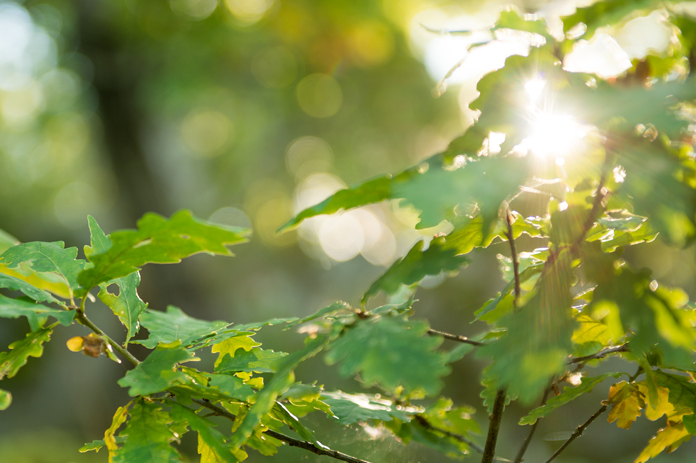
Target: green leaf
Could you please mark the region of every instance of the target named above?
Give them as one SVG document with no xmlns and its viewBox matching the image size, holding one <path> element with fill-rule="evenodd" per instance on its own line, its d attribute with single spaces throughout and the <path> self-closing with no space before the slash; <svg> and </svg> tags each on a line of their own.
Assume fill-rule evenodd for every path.
<svg viewBox="0 0 696 463">
<path fill-rule="evenodd" d="M 397 409 L 391 401 L 378 398 L 374 396 L 365 394 L 351 394 L 340 391 L 333 392 L 322 392 L 321 397 L 322 401 L 330 406 L 332 414 L 338 419 L 338 423 L 345 426 L 363 421 L 375 420 L 384 421 L 390 421 L 395 418 L 404 421 L 408 421 L 411 415 L 417 413 L 417 411 L 411 411 L 407 408 Z"/>
<path fill-rule="evenodd" d="M 271 415 L 275 418 L 281 421 L 295 431 L 300 437 L 306 441 L 311 442 L 316 446 L 321 448 L 325 448 L 315 437 L 314 432 L 305 427 L 282 403 L 276 402 L 271 411 Z"/>
<path fill-rule="evenodd" d="M 207 446 L 211 448 L 220 460 L 226 462 L 233 462 L 238 461 L 234 455 L 227 446 L 223 434 L 215 429 L 215 424 L 204 418 L 198 415 L 189 409 L 173 402 L 168 402 L 171 406 L 171 417 L 178 422 L 187 421 L 192 430 L 196 431 Z"/>
<path fill-rule="evenodd" d="M 625 137 L 616 149 L 619 163 L 625 168 L 626 176 L 617 193 L 622 198 L 632 203 L 637 214 L 649 217 L 654 231 L 660 232 L 663 239 L 678 245 L 685 245 L 696 236 L 696 190 L 680 178 L 692 178 L 696 173 L 691 165 L 682 163 L 671 151 L 668 140 L 659 139 L 652 142 L 642 137 Z"/>
<path fill-rule="evenodd" d="M 158 404 L 141 399 L 136 402 L 130 412 L 130 418 L 125 428 L 120 435 L 127 437 L 123 447 L 117 450 L 113 456 L 113 463 L 174 463 L 180 461 L 178 452 L 169 444 L 177 438 L 167 426 L 173 420 Z"/>
<path fill-rule="evenodd" d="M 35 331 L 28 333 L 24 339 L 15 342 L 9 345 L 10 352 L 0 352 L 0 380 L 6 377 L 10 378 L 14 377 L 20 368 L 26 364 L 30 356 L 37 358 L 41 357 L 43 353 L 43 343 L 49 341 L 52 332 L 51 328 L 42 328 Z"/>
<path fill-rule="evenodd" d="M 19 240 L 5 231 L 0 229 L 0 254 L 4 252 L 11 247 L 15 246 L 20 244 Z"/>
<path fill-rule="evenodd" d="M 127 329 L 127 335 L 123 347 L 127 347 L 128 342 L 132 336 L 136 334 L 139 329 L 138 317 L 144 312 L 147 307 L 147 303 L 143 302 L 137 294 L 137 288 L 140 283 L 140 276 L 138 271 L 125 277 L 120 278 L 113 281 L 119 288 L 119 295 L 117 296 L 108 292 L 108 284 L 102 284 L 101 289 L 98 295 L 99 299 L 111 309 Z"/>
<path fill-rule="evenodd" d="M 255 393 L 251 386 L 245 384 L 241 378 L 226 374 L 211 374 L 211 379 L 209 385 L 211 387 L 216 388 L 226 395 L 230 397 L 245 401 L 248 401 Z"/>
<path fill-rule="evenodd" d="M 226 246 L 245 242 L 247 231 L 212 225 L 194 218 L 189 211 L 184 210 L 176 213 L 168 220 L 156 214 L 148 213 L 138 222 L 138 229 L 119 231 L 110 234 L 112 246 L 103 252 L 90 254 L 89 261 L 95 266 L 82 271 L 77 279 L 86 291 L 102 283 L 131 274 L 147 263 L 176 263 L 189 256 L 203 252 L 211 254 L 232 255 Z"/>
<path fill-rule="evenodd" d="M 486 235 L 490 230 L 490 225 L 498 216 L 498 209 L 505 198 L 516 193 L 527 176 L 527 160 L 513 157 L 479 157 L 463 161 L 463 166 L 456 168 L 444 168 L 434 164 L 423 174 L 415 177 L 407 182 L 395 184 L 393 188 L 393 197 L 402 198 L 419 210 L 421 220 L 416 228 L 427 228 L 437 225 L 443 220 L 453 220 L 459 215 L 464 215 L 470 212 L 474 205 L 478 206 L 483 222 L 482 229 Z M 454 208 L 458 206 L 463 207 L 465 212 L 457 213 Z"/>
<path fill-rule="evenodd" d="M 573 332 L 574 325 L 571 315 L 572 296 L 570 290 L 572 276 L 570 256 L 563 251 L 556 259 L 548 263 L 538 283 L 535 293 L 519 311 L 501 320 L 500 324 L 508 330 L 506 335 L 478 349 L 478 355 L 494 360 L 490 368 L 490 376 L 498 379 L 498 387 L 507 387 L 510 395 L 518 394 L 523 402 L 530 403 L 543 391 L 552 376 L 565 371 L 565 359 L 572 351 L 571 337 Z"/>
<path fill-rule="evenodd" d="M 6 288 L 10 290 L 19 291 L 36 301 L 36 302 L 61 303 L 48 292 L 38 288 L 16 277 L 0 273 L 0 288 Z"/>
<path fill-rule="evenodd" d="M 50 308 L 39 304 L 18 299 L 13 299 L 0 295 L 0 317 L 7 318 L 17 318 L 23 316 L 27 318 L 33 331 L 40 327 L 48 315 L 59 321 L 63 326 L 70 326 L 75 316 L 75 310 L 68 311 L 59 309 Z"/>
<path fill-rule="evenodd" d="M 218 357 L 215 363 L 215 368 L 222 362 L 223 358 L 227 355 L 234 357 L 236 351 L 240 348 L 248 352 L 254 348 L 262 345 L 251 338 L 252 334 L 243 332 L 242 333 L 236 332 L 236 336 L 232 336 L 214 344 L 211 349 L 211 353 L 218 353 Z"/>
<path fill-rule="evenodd" d="M 619 378 L 622 373 L 606 373 L 593 377 L 582 377 L 580 385 L 573 387 L 565 387 L 563 393 L 548 400 L 546 404 L 533 410 L 519 421 L 519 425 L 534 424 L 540 418 L 546 417 L 557 408 L 569 402 L 586 393 L 590 393 L 596 385 L 602 382 L 609 377 Z"/>
<path fill-rule="evenodd" d="M 85 255 L 89 258 L 91 255 L 106 252 L 112 245 L 111 239 L 105 234 L 96 221 L 91 215 L 88 215 L 88 226 L 90 231 L 91 243 L 91 247 L 86 245 L 84 249 Z"/>
<path fill-rule="evenodd" d="M 391 391 L 402 385 L 406 393 L 422 391 L 429 395 L 435 395 L 441 388 L 440 378 L 451 371 L 445 364 L 447 355 L 436 351 L 443 338 L 427 336 L 428 325 L 424 322 L 407 321 L 394 317 L 371 317 L 365 320 L 359 320 L 352 326 L 336 341 L 332 344 L 326 358 L 329 365 L 341 361 L 340 374 L 347 377 L 360 373 L 362 380 L 368 384 L 377 383 Z"/>
<path fill-rule="evenodd" d="M 261 422 L 261 418 L 272 409 L 279 395 L 289 388 L 294 382 L 294 369 L 303 361 L 314 356 L 321 351 L 335 334 L 331 333 L 330 335 L 317 336 L 315 339 L 307 338 L 304 349 L 286 356 L 278 363 L 276 373 L 265 386 L 256 396 L 256 401 L 247 413 L 239 426 L 230 438 L 230 444 L 232 448 L 240 448 L 250 437 Z M 221 365 L 225 363 L 225 359 L 230 358 L 226 356 Z M 261 349 L 253 349 L 250 353 Z"/>
<path fill-rule="evenodd" d="M 64 249 L 64 242 L 31 242 L 20 244 L 8 249 L 0 256 L 0 262 L 10 269 L 14 269 L 25 263 L 35 272 L 56 274 L 67 283 L 72 292 L 79 287 L 78 276 L 85 266 L 85 261 L 76 258 L 78 249 L 74 247 Z"/>
<path fill-rule="evenodd" d="M 130 396 L 146 395 L 161 392 L 173 385 L 186 382 L 187 378 L 182 372 L 174 370 L 178 363 L 200 360 L 176 344 L 174 346 L 160 345 L 142 362 L 133 369 L 127 372 L 125 376 L 118 381 L 119 385 L 130 388 L 128 392 Z"/>
<path fill-rule="evenodd" d="M 12 399 L 12 394 L 6 390 L 0 389 L 0 411 L 5 410 L 11 405 Z"/>
<path fill-rule="evenodd" d="M 341 311 L 349 310 L 352 307 L 347 303 L 342 301 L 338 301 L 330 305 L 321 309 L 316 313 L 306 317 L 292 321 L 287 326 L 284 330 L 290 329 L 290 328 L 299 324 L 305 323 L 316 319 L 321 318 L 327 315 L 331 315 Z"/>
<path fill-rule="evenodd" d="M 249 351 L 243 350 L 233 356 L 226 354 L 215 367 L 215 372 L 220 373 L 246 372 L 267 373 L 276 372 L 288 354 L 283 352 L 275 352 L 272 350 L 264 350 L 259 348 L 255 348 Z"/>
<path fill-rule="evenodd" d="M 564 32 L 567 32 L 578 24 L 583 23 L 588 27 L 581 37 L 589 39 L 598 28 L 602 27 L 615 25 L 630 14 L 640 10 L 658 6 L 654 0 L 612 0 L 595 2 L 590 6 L 579 8 L 572 14 L 567 16 L 563 19 L 564 27 Z"/>
<path fill-rule="evenodd" d="M 427 249 L 423 251 L 424 241 L 418 241 L 406 255 L 394 262 L 390 268 L 375 281 L 364 295 L 362 300 L 363 304 L 370 298 L 382 291 L 388 294 L 395 294 L 403 285 L 410 286 L 416 284 L 428 275 L 437 275 L 443 272 L 453 272 L 470 261 L 463 254 L 470 252 L 482 239 L 481 227 L 482 221 L 480 217 L 469 222 L 444 237 L 436 237 L 431 240 Z"/>
<path fill-rule="evenodd" d="M 159 343 L 167 344 L 179 341 L 184 348 L 190 346 L 200 339 L 217 333 L 231 324 L 223 321 L 205 321 L 188 316 L 179 308 L 172 306 L 168 306 L 167 311 L 163 312 L 147 309 L 140 315 L 140 324 L 146 328 L 150 333 L 147 340 L 132 341 L 141 344 L 148 348 L 152 349 Z"/>
</svg>

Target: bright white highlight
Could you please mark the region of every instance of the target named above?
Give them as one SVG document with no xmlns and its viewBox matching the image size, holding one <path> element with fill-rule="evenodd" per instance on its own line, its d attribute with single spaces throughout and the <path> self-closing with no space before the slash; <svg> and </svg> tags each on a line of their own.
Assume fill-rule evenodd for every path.
<svg viewBox="0 0 696 463">
<path fill-rule="evenodd" d="M 580 141 L 587 133 L 588 129 L 582 125 L 574 121 L 572 117 L 542 112 L 535 116 L 530 137 L 527 140 L 527 148 L 537 155 L 544 157 L 553 156 L 558 157 L 562 157 L 567 155 L 574 151 Z"/>
</svg>

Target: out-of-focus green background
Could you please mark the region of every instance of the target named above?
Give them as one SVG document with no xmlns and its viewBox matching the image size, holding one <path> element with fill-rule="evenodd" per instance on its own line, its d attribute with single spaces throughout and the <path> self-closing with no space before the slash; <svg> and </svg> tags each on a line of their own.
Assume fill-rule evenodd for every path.
<svg viewBox="0 0 696 463">
<path fill-rule="evenodd" d="M 481 28 L 493 24 L 505 2 L 410 0 L 51 0 L 17 2 L 0 0 L 0 227 L 23 241 L 62 241 L 81 248 L 88 243 L 87 214 L 93 215 L 107 232 L 132 226 L 148 210 L 167 216 L 185 207 L 198 217 L 229 225 L 253 227 L 251 243 L 234 248 L 234 259 L 197 256 L 175 266 L 147 267 L 142 273 L 141 297 L 157 310 L 174 303 L 193 316 L 241 323 L 271 318 L 307 315 L 340 298 L 356 305 L 373 279 L 421 237 L 413 230 L 414 216 L 394 204 L 381 204 L 334 217 L 311 219 L 298 230 L 276 236 L 275 230 L 301 208 L 314 204 L 341 187 L 408 167 L 446 147 L 476 116 L 465 107 L 475 97 L 474 82 L 519 47 L 509 38 L 504 50 L 483 47 L 458 72 L 444 95 L 438 82 L 466 53 L 467 38 L 436 34 L 425 29 Z M 12 407 L 0 414 L 0 461 L 10 463 L 106 462 L 106 454 L 78 454 L 80 444 L 102 437 L 116 408 L 128 399 L 116 383 L 127 367 L 70 353 L 63 342 L 86 331 L 78 327 L 57 330 L 42 359 L 32 359 L 17 377 L 2 383 L 14 396 Z M 469 324 L 473 313 L 502 286 L 495 255 L 505 247 L 474 253 L 472 264 L 455 278 L 430 278 L 418 292 L 417 315 L 428 319 L 433 327 L 471 336 L 483 327 Z M 416 445 L 402 446 L 384 434 L 370 435 L 359 428 L 345 429 L 327 425 L 325 419 L 308 418 L 326 444 L 374 462 L 440 462 L 445 457 Z M 629 431 L 620 430 L 600 419 L 558 462 L 628 462 L 661 424 L 640 421 Z M 593 413 L 609 388 L 604 384 L 590 398 L 574 403 L 543 421 L 526 461 L 545 460 L 571 431 Z M 659 280 L 694 291 L 694 251 L 676 251 L 655 243 L 627 255 L 636 264 L 653 266 Z M 479 395 L 478 374 L 483 366 L 471 356 L 456 364 L 443 392 L 458 403 L 473 405 L 483 430 L 488 422 Z M 319 359 L 300 368 L 297 379 L 360 392 L 360 384 L 342 379 Z M 506 414 L 498 454 L 512 458 L 527 429 L 514 425 L 525 410 L 513 405 Z M 299 348 L 303 335 L 270 328 L 257 335 L 265 347 L 283 351 Z M 91 318 L 118 339 L 125 331 L 99 302 L 88 308 Z M 24 319 L 0 322 L 0 349 L 23 336 L 28 329 Z M 573 2 L 517 1 L 518 8 L 558 13 L 573 7 Z M 318 456 L 285 447 L 275 461 L 319 461 Z M 686 462 L 694 448 L 685 445 L 673 456 L 655 461 Z M 181 449 L 191 461 L 197 461 L 194 442 L 185 437 Z M 252 451 L 250 463 L 267 460 Z M 529 240 L 521 245 L 529 249 L 542 244 Z"/>
</svg>

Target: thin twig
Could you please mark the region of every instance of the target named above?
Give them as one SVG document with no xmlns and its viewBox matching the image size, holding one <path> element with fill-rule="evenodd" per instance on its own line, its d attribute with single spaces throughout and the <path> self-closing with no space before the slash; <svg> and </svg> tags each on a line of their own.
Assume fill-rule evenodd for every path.
<svg viewBox="0 0 696 463">
<path fill-rule="evenodd" d="M 568 364 L 573 364 L 586 362 L 591 360 L 600 359 L 608 355 L 615 353 L 628 352 L 629 350 L 629 345 L 630 344 L 626 343 L 621 345 L 605 348 L 594 354 L 581 357 L 572 358 L 567 361 Z"/>
<path fill-rule="evenodd" d="M 521 295 L 521 288 L 519 272 L 519 265 L 512 225 L 511 213 L 508 209 L 506 212 L 507 234 L 509 244 L 511 252 L 511 258 L 513 266 L 514 282 L 515 290 L 514 305 L 515 309 L 519 308 L 519 299 Z"/>
<path fill-rule="evenodd" d="M 493 410 L 490 416 L 488 433 L 485 447 L 481 463 L 491 463 L 494 459 L 496 445 L 506 399 L 506 389 L 499 389 L 496 394 Z"/>
<path fill-rule="evenodd" d="M 368 461 L 357 458 L 351 456 L 334 450 L 319 448 L 309 442 L 300 440 L 269 429 L 263 432 L 269 436 L 286 443 L 291 446 L 301 448 L 321 456 L 328 456 L 338 460 L 345 461 L 351 463 L 369 463 Z M 197 399 L 191 399 L 196 403 L 214 412 L 218 415 L 229 419 L 233 421 L 237 418 L 235 415 L 222 408 L 215 405 L 205 400 Z"/>
<path fill-rule="evenodd" d="M 473 450 L 477 452 L 482 454 L 485 450 L 483 448 L 474 442 L 463 436 L 440 428 L 435 426 L 428 422 L 426 418 L 420 415 L 415 415 L 415 419 L 423 426 L 430 429 L 446 435 L 466 444 Z"/>
<path fill-rule="evenodd" d="M 532 426 L 527 436 L 522 445 L 515 458 L 514 463 L 521 463 L 529 445 L 537 428 L 541 418 L 538 418 Z M 542 399 L 540 405 L 542 408 L 546 403 L 548 398 L 552 390 L 552 386 L 549 386 L 545 391 Z"/>
<path fill-rule="evenodd" d="M 298 447 L 316 454 L 330 457 L 351 463 L 371 463 L 331 449 L 324 449 L 316 447 L 312 443 L 296 439 L 281 433 L 271 430 L 266 430 L 266 434 L 291 446 Z M 82 324 L 86 326 L 102 337 L 117 351 L 132 364 L 136 366 L 141 362 L 128 351 L 107 335 L 97 326 L 86 317 L 84 313 L 83 307 L 77 309 L 76 319 Z M 194 398 L 193 401 L 198 404 L 213 411 L 217 415 L 223 416 L 234 421 L 236 417 L 222 408 L 204 400 Z"/>
<path fill-rule="evenodd" d="M 571 436 L 545 463 L 549 463 L 552 461 L 572 443 L 576 439 L 581 436 L 587 427 L 602 414 L 608 409 L 607 405 L 601 405 L 603 406 L 585 422 L 576 429 Z"/>
<path fill-rule="evenodd" d="M 431 335 L 438 335 L 450 340 L 457 341 L 463 343 L 469 344 L 477 347 L 484 346 L 486 343 L 478 341 L 472 340 L 464 336 L 451 334 L 433 329 L 430 329 L 426 332 Z"/>
</svg>

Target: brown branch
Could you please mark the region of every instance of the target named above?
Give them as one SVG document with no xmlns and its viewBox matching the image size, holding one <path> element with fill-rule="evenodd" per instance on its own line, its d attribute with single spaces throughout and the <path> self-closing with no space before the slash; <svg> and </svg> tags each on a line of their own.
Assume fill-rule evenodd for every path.
<svg viewBox="0 0 696 463">
<path fill-rule="evenodd" d="M 430 329 L 426 332 L 430 335 L 438 335 L 450 340 L 468 344 L 479 347 L 485 345 L 486 343 L 478 341 L 472 340 L 464 336 L 456 335 L 432 329 Z"/>
<path fill-rule="evenodd" d="M 572 443 L 576 439 L 581 436 L 587 427 L 602 414 L 608 409 L 607 405 L 604 405 L 584 423 L 577 428 L 570 437 L 545 463 L 549 463 L 552 461 Z"/>
<path fill-rule="evenodd" d="M 491 463 L 494 459 L 497 440 L 505 404 L 506 396 L 506 389 L 499 389 L 496 395 L 492 412 L 489 419 L 489 426 L 487 438 L 482 460 L 481 463 Z"/>
<path fill-rule="evenodd" d="M 594 354 L 581 357 L 572 358 L 567 361 L 568 364 L 584 363 L 591 360 L 600 359 L 608 355 L 615 353 L 628 352 L 629 350 L 629 345 L 630 344 L 626 343 L 619 346 L 615 346 L 606 348 Z"/>
<path fill-rule="evenodd" d="M 131 363 L 136 366 L 141 362 L 118 343 L 111 338 L 85 316 L 84 309 L 82 306 L 76 309 L 76 320 L 80 323 L 89 328 L 104 339 L 106 341 L 118 352 Z"/>
<path fill-rule="evenodd" d="M 527 436 L 522 445 L 515 458 L 514 463 L 521 463 L 529 445 L 537 428 L 541 418 L 538 418 L 532 426 Z M 541 402 L 539 407 L 543 407 L 546 403 L 549 396 L 552 390 L 552 386 L 549 386 L 545 391 Z"/>
</svg>

